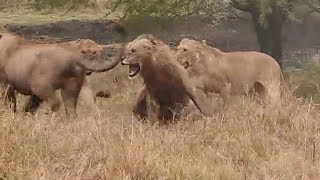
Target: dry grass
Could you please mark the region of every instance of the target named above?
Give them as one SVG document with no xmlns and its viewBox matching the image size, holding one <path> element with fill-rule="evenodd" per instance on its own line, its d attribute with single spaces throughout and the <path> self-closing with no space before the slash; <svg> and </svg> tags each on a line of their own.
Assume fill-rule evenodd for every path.
<svg viewBox="0 0 320 180">
<path fill-rule="evenodd" d="M 281 108 L 267 107 L 262 107 L 245 97 L 238 106 L 222 112 L 209 119 L 199 118 L 196 113 L 177 123 L 167 126 L 153 126 L 141 123 L 132 117 L 130 109 L 133 103 L 135 93 L 140 84 L 140 80 L 128 81 L 124 75 L 124 70 L 120 67 L 112 72 L 94 76 L 91 80 L 91 84 L 102 84 L 102 79 L 105 84 L 111 84 L 113 76 L 121 74 L 118 78 L 126 81 L 113 91 L 111 99 L 99 99 L 97 107 L 89 105 L 82 97 L 78 110 L 80 118 L 74 119 L 64 119 L 62 115 L 53 116 L 45 105 L 35 116 L 18 114 L 15 116 L 7 111 L 7 106 L 0 105 L 0 179 L 167 179 L 318 179 L 320 175 L 320 111 L 312 104 L 305 103 L 296 99 L 285 97 Z M 18 98 L 21 105 L 24 98 Z"/>
</svg>

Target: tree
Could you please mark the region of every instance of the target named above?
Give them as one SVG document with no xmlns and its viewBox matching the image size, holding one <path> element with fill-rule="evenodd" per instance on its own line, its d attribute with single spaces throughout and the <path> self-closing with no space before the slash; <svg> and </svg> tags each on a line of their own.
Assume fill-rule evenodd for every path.
<svg viewBox="0 0 320 180">
<path fill-rule="evenodd" d="M 173 17 L 171 18 L 177 17 L 194 15 L 211 16 L 213 17 L 224 16 L 226 10 L 225 10 L 227 3 L 225 3 L 225 0 L 110 0 L 112 9 L 107 15 L 117 10 L 123 11 L 122 18 L 132 15 L 141 15 L 160 16 Z"/>
<path fill-rule="evenodd" d="M 250 13 L 254 26 L 260 48 L 260 51 L 270 55 L 276 59 L 280 65 L 282 65 L 281 61 L 282 55 L 282 28 L 285 21 L 288 17 L 295 1 L 291 0 L 231 0 L 231 4 L 234 8 Z"/>
<path fill-rule="evenodd" d="M 210 16 L 215 15 L 215 16 L 223 14 L 222 12 L 227 12 L 228 8 L 235 8 L 250 13 L 254 26 L 260 48 L 260 51 L 268 54 L 275 58 L 281 66 L 282 50 L 282 28 L 283 24 L 290 15 L 293 5 L 299 1 L 304 1 L 302 0 L 228 0 L 166 0 L 115 0 L 115 9 L 125 4 L 124 12 L 127 14 L 135 14 L 139 13 L 146 14 L 164 16 L 178 16 L 195 15 Z M 320 1 L 320 0 L 306 0 L 309 1 Z"/>
<path fill-rule="evenodd" d="M 320 12 L 320 0 L 107 0 L 110 4 L 111 10 L 107 15 L 115 11 L 120 12 L 122 19 L 131 15 L 154 16 L 177 17 L 194 15 L 208 17 L 218 20 L 222 17 L 226 17 L 229 11 L 233 11 L 229 8 L 235 8 L 247 12 L 251 15 L 254 27 L 260 48 L 260 51 L 268 54 L 275 58 L 281 66 L 282 50 L 282 28 L 284 23 L 292 14 L 293 7 L 303 4 L 313 11 Z M 88 3 L 88 0 L 27 0 L 35 3 L 36 7 L 43 8 L 43 6 L 54 7 L 64 6 L 69 4 L 70 10 L 82 4 Z"/>
<path fill-rule="evenodd" d="M 320 13 L 320 0 L 305 0 L 304 3 L 312 10 L 309 12 L 315 12 Z"/>
</svg>

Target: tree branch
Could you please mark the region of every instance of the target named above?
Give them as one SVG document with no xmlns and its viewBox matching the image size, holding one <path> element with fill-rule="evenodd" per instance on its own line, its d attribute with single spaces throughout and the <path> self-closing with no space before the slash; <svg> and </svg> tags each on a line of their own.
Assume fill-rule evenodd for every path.
<svg viewBox="0 0 320 180">
<path fill-rule="evenodd" d="M 312 11 L 310 14 L 313 12 L 317 12 L 320 13 L 320 6 L 318 5 L 316 5 L 309 0 L 305 0 L 304 2 Z M 318 0 L 319 2 L 318 3 L 320 4 L 320 0 Z"/>
<path fill-rule="evenodd" d="M 250 7 L 248 3 L 244 4 L 242 4 L 237 0 L 231 0 L 231 5 L 237 9 L 242 10 L 240 11 L 251 12 L 253 8 L 254 7 Z"/>
</svg>

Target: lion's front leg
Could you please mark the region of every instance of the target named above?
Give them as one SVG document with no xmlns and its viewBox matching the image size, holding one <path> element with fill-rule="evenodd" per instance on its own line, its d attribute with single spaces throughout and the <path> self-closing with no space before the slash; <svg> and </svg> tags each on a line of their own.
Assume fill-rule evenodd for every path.
<svg viewBox="0 0 320 180">
<path fill-rule="evenodd" d="M 211 107 L 208 102 L 207 103 L 206 97 L 203 91 L 197 93 L 196 88 L 193 87 L 189 84 L 185 84 L 186 92 L 190 98 L 203 115 L 208 116 L 212 114 Z"/>
<path fill-rule="evenodd" d="M 135 104 L 133 108 L 133 112 L 134 116 L 139 117 L 137 118 L 143 119 L 147 118 L 147 95 L 148 93 L 145 86 L 144 86 L 138 91 L 136 101 L 135 99 Z"/>
<path fill-rule="evenodd" d="M 192 85 L 193 86 L 198 90 L 203 91 L 208 97 L 209 92 L 208 92 L 206 87 L 205 85 L 205 81 L 203 77 L 194 77 L 189 80 Z"/>
<path fill-rule="evenodd" d="M 160 105 L 157 100 L 153 95 L 149 94 L 147 96 L 147 111 L 149 122 L 150 120 L 152 124 L 153 124 L 158 121 L 160 110 Z"/>
</svg>

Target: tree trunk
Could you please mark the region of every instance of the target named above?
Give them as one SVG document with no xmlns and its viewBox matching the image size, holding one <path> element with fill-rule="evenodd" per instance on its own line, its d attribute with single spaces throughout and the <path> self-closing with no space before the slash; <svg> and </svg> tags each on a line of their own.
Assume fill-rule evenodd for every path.
<svg viewBox="0 0 320 180">
<path fill-rule="evenodd" d="M 252 18 L 255 30 L 260 48 L 260 51 L 269 55 L 276 59 L 280 66 L 282 66 L 281 57 L 282 59 L 282 27 L 284 20 L 283 12 L 282 11 L 280 7 L 276 5 L 272 6 L 272 13 L 268 14 L 265 20 L 265 23 L 261 23 L 260 20 L 260 12 L 251 11 Z"/>
</svg>

